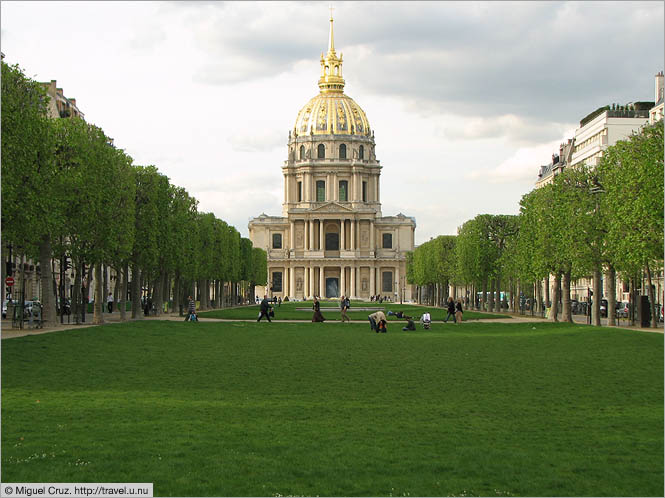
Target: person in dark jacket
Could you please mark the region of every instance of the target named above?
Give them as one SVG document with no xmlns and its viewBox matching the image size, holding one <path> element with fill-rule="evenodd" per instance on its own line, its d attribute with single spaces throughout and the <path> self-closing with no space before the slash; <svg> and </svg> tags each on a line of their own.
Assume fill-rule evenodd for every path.
<svg viewBox="0 0 665 498">
<path fill-rule="evenodd" d="M 455 309 L 455 323 L 458 324 L 462 322 L 462 318 L 463 312 L 461 300 L 458 299 Z"/>
<path fill-rule="evenodd" d="M 321 313 L 320 310 L 320 304 L 316 296 L 314 296 L 313 310 L 314 310 L 312 321 L 313 322 L 323 322 L 325 319 Z"/>
<path fill-rule="evenodd" d="M 454 301 L 452 297 L 449 297 L 447 303 L 447 315 L 444 321 L 445 324 L 451 316 L 452 317 L 454 322 L 455 322 L 455 305 Z"/>
<path fill-rule="evenodd" d="M 263 317 L 265 316 L 270 323 L 271 321 L 269 314 L 270 306 L 267 297 L 267 295 L 264 295 L 264 297 L 260 304 L 260 314 L 256 322 L 260 322 Z"/>
<path fill-rule="evenodd" d="M 401 330 L 406 331 L 415 331 L 416 329 L 415 324 L 412 318 L 413 317 L 407 316 L 409 315 L 404 315 L 403 318 L 407 321 L 407 325 Z"/>
</svg>

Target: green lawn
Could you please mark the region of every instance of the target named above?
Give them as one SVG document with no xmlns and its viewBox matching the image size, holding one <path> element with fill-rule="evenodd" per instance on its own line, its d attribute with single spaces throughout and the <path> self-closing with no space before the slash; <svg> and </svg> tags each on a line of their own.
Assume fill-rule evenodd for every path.
<svg viewBox="0 0 665 498">
<path fill-rule="evenodd" d="M 466 323 L 459 326 L 435 323 L 430 331 L 401 332 L 394 323 L 387 335 L 370 332 L 368 324 L 312 323 L 199 323 L 144 321 L 2 340 L 2 482 L 154 482 L 155 496 L 473 496 L 663 496 L 663 334 L 557 324 Z"/>
<path fill-rule="evenodd" d="M 393 303 L 377 303 L 361 301 L 353 301 L 347 314 L 351 320 L 367 320 L 368 315 L 374 312 L 372 310 L 382 310 L 386 315 L 389 310 L 395 312 L 402 311 L 418 321 L 424 311 L 429 311 L 433 321 L 442 321 L 447 315 L 447 310 L 440 308 L 416 305 Z M 313 301 L 308 301 L 300 302 L 283 302 L 280 307 L 274 304 L 275 320 L 281 319 L 311 321 Z M 206 318 L 245 319 L 257 319 L 259 314 L 259 305 L 253 305 L 205 312 L 201 312 L 200 316 Z M 339 321 L 341 317 L 339 306 L 339 300 L 321 300 L 322 315 L 328 320 Z M 511 316 L 466 310 L 464 314 L 463 320 L 473 320 L 483 318 L 505 318 Z M 403 321 L 391 316 L 387 316 L 389 321 Z M 371 308 L 371 310 L 362 310 L 358 308 Z"/>
</svg>

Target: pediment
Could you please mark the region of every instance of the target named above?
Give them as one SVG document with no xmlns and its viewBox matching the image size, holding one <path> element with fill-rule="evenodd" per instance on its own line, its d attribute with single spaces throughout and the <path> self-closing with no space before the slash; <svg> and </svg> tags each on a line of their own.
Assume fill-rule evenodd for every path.
<svg viewBox="0 0 665 498">
<path fill-rule="evenodd" d="M 311 212 L 326 213 L 333 213 L 342 212 L 351 213 L 354 211 L 348 207 L 347 207 L 336 202 L 329 202 L 311 210 Z"/>
</svg>

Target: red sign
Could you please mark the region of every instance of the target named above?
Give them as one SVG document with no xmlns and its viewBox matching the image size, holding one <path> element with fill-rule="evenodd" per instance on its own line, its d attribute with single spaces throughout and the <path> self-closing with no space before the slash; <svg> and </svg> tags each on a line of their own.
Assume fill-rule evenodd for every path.
<svg viewBox="0 0 665 498">
<path fill-rule="evenodd" d="M 8 276 L 5 281 L 6 285 L 10 287 L 14 285 L 14 278 L 10 276 Z"/>
</svg>

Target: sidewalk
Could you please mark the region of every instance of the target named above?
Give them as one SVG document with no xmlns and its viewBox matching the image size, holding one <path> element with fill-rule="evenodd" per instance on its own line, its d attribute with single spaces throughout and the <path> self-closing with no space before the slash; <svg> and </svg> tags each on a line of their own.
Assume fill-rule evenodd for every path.
<svg viewBox="0 0 665 498">
<path fill-rule="evenodd" d="M 92 324 L 93 314 L 86 314 L 86 322 L 76 325 L 73 320 L 68 324 L 65 318 L 65 324 L 59 324 L 55 327 L 33 328 L 28 328 L 28 322 L 24 323 L 24 329 L 13 329 L 11 320 L 3 319 L 1 323 L 1 339 L 5 339 L 63 331 L 74 330 L 97 326 Z M 513 323 L 536 322 L 546 322 L 550 320 L 537 316 L 504 313 L 500 314 L 511 316 L 508 318 L 497 318 L 473 320 L 473 322 L 484 323 Z M 158 317 L 153 316 L 131 319 L 131 312 L 127 312 L 128 321 L 153 320 L 183 321 L 185 316 L 180 316 L 177 312 L 164 314 Z M 616 328 L 646 332 L 663 333 L 663 327 L 655 329 L 651 328 L 644 328 L 637 326 L 622 325 L 611 328 Z M 255 322 L 255 319 L 230 319 L 200 318 L 200 322 Z M 104 324 L 121 323 L 119 312 L 103 314 Z M 573 315 L 576 324 L 586 324 L 586 316 Z M 302 323 L 307 321 L 299 320 L 276 320 L 282 323 Z M 352 323 L 366 323 L 366 320 L 351 320 Z M 339 323 L 339 320 L 328 320 L 322 323 Z M 607 326 L 607 319 L 603 318 L 601 322 L 603 326 Z M 622 323 L 627 323 L 627 320 L 621 320 Z M 435 320 L 435 324 L 441 320 Z"/>
</svg>

